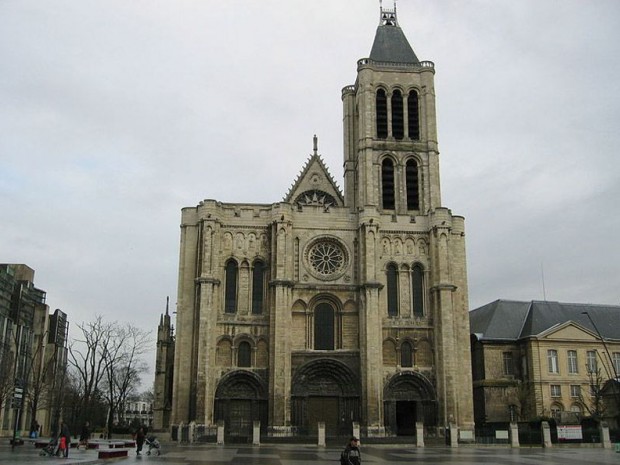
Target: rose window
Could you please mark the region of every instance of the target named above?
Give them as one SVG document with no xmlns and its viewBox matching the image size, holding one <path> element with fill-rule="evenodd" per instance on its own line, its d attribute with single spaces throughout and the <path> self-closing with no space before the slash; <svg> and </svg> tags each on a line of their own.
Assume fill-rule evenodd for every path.
<svg viewBox="0 0 620 465">
<path fill-rule="evenodd" d="M 308 251 L 307 259 L 313 270 L 321 277 L 330 277 L 343 271 L 345 266 L 345 254 L 342 247 L 334 241 L 328 240 L 321 240 L 312 245 Z"/>
</svg>

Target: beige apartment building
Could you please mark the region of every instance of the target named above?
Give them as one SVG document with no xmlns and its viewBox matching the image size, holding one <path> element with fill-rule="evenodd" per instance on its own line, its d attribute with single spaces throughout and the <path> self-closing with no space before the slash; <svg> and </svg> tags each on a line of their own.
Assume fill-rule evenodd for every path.
<svg viewBox="0 0 620 465">
<path fill-rule="evenodd" d="M 613 429 L 618 427 L 618 410 L 620 395 L 620 386 L 617 380 L 620 372 L 620 306 L 563 303 L 544 301 L 523 302 L 519 301 L 497 300 L 471 312 L 474 406 L 476 423 L 516 421 L 527 421 L 542 417 L 553 417 L 560 423 L 578 423 L 584 417 L 594 416 L 607 421 Z"/>
<path fill-rule="evenodd" d="M 260 421 L 262 433 L 271 436 L 317 435 L 317 424 L 324 421 L 328 437 L 348 435 L 358 423 L 363 437 L 415 435 L 415 424 L 423 425 L 426 436 L 440 435 L 449 423 L 459 427 L 463 438 L 470 438 L 474 428 L 470 349 L 464 218 L 452 214 L 441 202 L 433 62 L 418 60 L 398 22 L 396 9 L 380 8 L 380 20 L 369 57 L 358 60 L 355 81 L 342 90 L 344 130 L 344 190 L 340 190 L 318 152 L 318 142 L 283 200 L 271 204 L 229 203 L 208 199 L 182 210 L 180 256 L 172 402 L 169 412 L 162 406 L 166 388 L 156 385 L 156 423 L 169 414 L 171 424 L 195 422 L 206 427 L 224 423 L 227 437 L 250 437 L 253 421 Z"/>
</svg>

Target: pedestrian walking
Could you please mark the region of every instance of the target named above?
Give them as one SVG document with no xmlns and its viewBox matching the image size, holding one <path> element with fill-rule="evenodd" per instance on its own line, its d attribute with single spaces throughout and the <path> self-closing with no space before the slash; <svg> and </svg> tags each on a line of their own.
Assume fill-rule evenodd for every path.
<svg viewBox="0 0 620 465">
<path fill-rule="evenodd" d="M 83 445 L 86 451 L 88 448 L 88 444 L 91 432 L 90 431 L 90 426 L 88 421 L 86 421 L 82 427 L 80 434 L 78 448 Z"/>
<path fill-rule="evenodd" d="M 136 435 L 136 444 L 137 450 L 136 448 L 136 453 L 138 456 L 141 455 L 142 448 L 145 440 L 145 432 L 143 427 L 140 427 L 137 432 Z"/>
<path fill-rule="evenodd" d="M 361 465 L 361 456 L 359 448 L 359 440 L 357 437 L 353 436 L 343 451 L 342 451 L 340 460 L 342 465 Z"/>
</svg>

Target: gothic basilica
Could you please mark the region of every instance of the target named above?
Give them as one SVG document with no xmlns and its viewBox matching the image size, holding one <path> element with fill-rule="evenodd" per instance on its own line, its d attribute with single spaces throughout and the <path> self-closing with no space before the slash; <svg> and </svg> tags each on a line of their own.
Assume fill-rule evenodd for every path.
<svg viewBox="0 0 620 465">
<path fill-rule="evenodd" d="M 192 422 L 209 427 L 223 422 L 227 436 L 248 437 L 256 420 L 265 436 L 316 436 L 318 422 L 324 422 L 327 436 L 349 436 L 355 423 L 364 437 L 414 436 L 417 424 L 429 438 L 453 424 L 462 432 L 474 432 L 464 222 L 441 203 L 433 62 L 419 60 L 401 29 L 395 7 L 380 9 L 380 20 L 369 57 L 358 60 L 355 83 L 342 88 L 344 132 L 344 191 L 340 190 L 315 148 L 283 200 L 272 204 L 230 203 L 208 200 L 182 210 L 178 294 L 173 370 L 161 366 L 162 354 L 158 353 L 156 384 L 156 427 Z"/>
</svg>

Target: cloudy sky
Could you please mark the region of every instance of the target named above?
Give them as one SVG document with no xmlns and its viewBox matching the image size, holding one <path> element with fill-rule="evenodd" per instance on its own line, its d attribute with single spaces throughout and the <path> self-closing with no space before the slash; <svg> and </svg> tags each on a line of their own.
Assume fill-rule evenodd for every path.
<svg viewBox="0 0 620 465">
<path fill-rule="evenodd" d="M 312 134 L 319 136 L 319 150 L 335 178 L 342 181 L 342 123 L 341 88 L 355 82 L 357 60 L 369 54 L 378 20 L 379 0 L 104 0 L 1 0 L 0 13 L 0 263 L 26 263 L 36 270 L 35 285 L 47 291 L 49 307 L 65 310 L 73 324 L 91 320 L 96 314 L 155 330 L 168 295 L 174 305 L 176 294 L 180 209 L 209 197 L 228 202 L 272 203 L 282 199 L 312 150 Z M 399 0 L 399 22 L 420 59 L 435 61 L 443 204 L 466 218 L 470 308 L 498 299 L 543 299 L 573 302 L 620 304 L 620 129 L 620 3 L 616 0 Z"/>
</svg>

